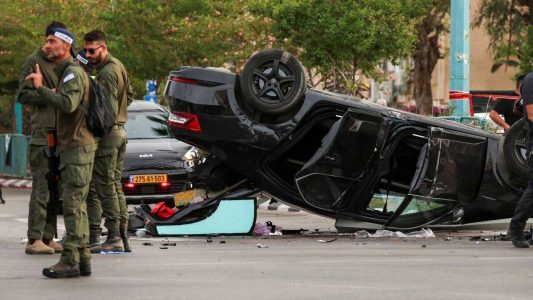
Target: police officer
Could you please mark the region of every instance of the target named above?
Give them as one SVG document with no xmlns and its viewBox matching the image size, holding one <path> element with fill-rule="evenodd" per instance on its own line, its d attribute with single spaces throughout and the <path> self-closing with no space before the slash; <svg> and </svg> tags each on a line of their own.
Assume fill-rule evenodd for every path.
<svg viewBox="0 0 533 300">
<path fill-rule="evenodd" d="M 54 54 L 49 52 L 51 47 L 44 46 L 33 53 L 25 59 L 19 78 L 18 102 L 29 106 L 31 113 L 31 125 L 32 131 L 29 149 L 29 159 L 33 182 L 31 195 L 29 204 L 28 225 L 27 235 L 28 239 L 25 250 L 26 254 L 48 254 L 61 253 L 63 249 L 61 245 L 55 242 L 53 238 L 56 233 L 56 215 L 47 215 L 47 207 L 49 200 L 49 192 L 46 177 L 48 170 L 47 159 L 45 153 L 45 149 L 47 145 L 47 135 L 48 131 L 56 128 L 56 109 L 44 101 L 34 87 L 32 82 L 24 79 L 35 70 L 36 63 L 40 66 L 44 86 L 50 89 L 57 88 L 59 79 L 55 72 Z M 65 24 L 55 21 L 46 26 L 45 37 L 49 36 L 54 28 L 65 28 Z"/>
<path fill-rule="evenodd" d="M 95 201 L 96 198 L 92 192 L 88 199 L 88 203 L 91 235 L 92 242 L 98 234 L 102 215 L 99 208 L 100 203 L 105 219 L 105 226 L 108 231 L 107 239 L 103 244 L 91 247 L 91 252 L 96 253 L 103 251 L 131 251 L 127 235 L 128 210 L 122 188 L 121 179 L 126 147 L 126 133 L 123 126 L 127 120 L 127 107 L 133 100 L 133 95 L 127 73 L 122 63 L 108 52 L 105 34 L 99 30 L 92 30 L 84 36 L 84 42 L 85 54 L 88 61 L 96 67 L 96 79 L 104 86 L 116 115 L 115 124 L 110 132 L 99 140 L 93 175 L 93 185 L 100 202 Z"/>
<path fill-rule="evenodd" d="M 64 249 L 59 262 L 53 266 L 43 269 L 43 275 L 53 278 L 66 278 L 82 276 L 89 276 L 91 272 L 90 261 L 91 257 L 88 245 L 88 221 L 85 200 L 87 196 L 92 172 L 95 151 L 97 147 L 93 134 L 87 129 L 85 113 L 88 106 L 89 96 L 89 77 L 83 69 L 72 61 L 71 55 L 74 56 L 75 41 L 73 35 L 67 30 L 56 27 L 46 39 L 46 45 L 49 55 L 57 64 L 56 73 L 59 78 L 59 84 L 56 91 L 43 86 L 43 77 L 39 65 L 36 65 L 35 72 L 27 76 L 26 80 L 32 80 L 35 88 L 42 100 L 58 109 L 57 126 L 58 130 L 57 135 L 60 158 L 60 173 L 63 189 L 62 194 L 64 219 L 66 230 L 66 235 L 63 245 Z"/>
<path fill-rule="evenodd" d="M 518 203 L 515 209 L 514 215 L 510 222 L 509 231 L 513 245 L 518 248 L 528 248 L 529 244 L 524 235 L 524 229 L 527 221 L 533 213 L 533 159 L 532 155 L 533 141 L 533 72 L 531 72 L 523 79 L 520 90 L 520 94 L 523 102 L 523 116 L 525 120 L 525 126 L 527 130 L 527 141 L 526 145 L 528 154 L 529 154 L 527 162 L 528 166 L 528 185 Z"/>
</svg>

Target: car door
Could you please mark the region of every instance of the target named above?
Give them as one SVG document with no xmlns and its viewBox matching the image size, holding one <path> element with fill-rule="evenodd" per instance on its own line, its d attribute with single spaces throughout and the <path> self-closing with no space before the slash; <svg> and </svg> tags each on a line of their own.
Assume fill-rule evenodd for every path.
<svg viewBox="0 0 533 300">
<path fill-rule="evenodd" d="M 373 163 L 379 155 L 385 143 L 390 124 L 379 112 L 356 109 L 350 109 L 332 126 L 329 132 L 322 140 L 322 145 L 312 157 L 295 176 L 296 185 L 303 199 L 310 205 L 323 209 L 337 211 L 343 207 L 349 199 L 345 197 L 349 191 L 361 192 L 368 187 L 363 184 L 366 175 L 373 167 Z M 348 198 L 354 198 L 353 194 Z"/>
<path fill-rule="evenodd" d="M 419 227 L 439 221 L 451 221 L 454 210 L 459 209 L 465 204 L 473 200 L 478 191 L 484 169 L 487 143 L 486 138 L 436 127 L 430 127 L 428 131 L 428 147 L 421 153 L 417 170 L 410 186 L 408 195 L 385 226 L 391 229 L 410 229 Z"/>
</svg>

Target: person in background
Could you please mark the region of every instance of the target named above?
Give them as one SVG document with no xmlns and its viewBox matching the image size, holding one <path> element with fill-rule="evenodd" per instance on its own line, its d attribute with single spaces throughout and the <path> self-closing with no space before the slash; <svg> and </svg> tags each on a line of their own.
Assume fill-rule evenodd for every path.
<svg viewBox="0 0 533 300">
<path fill-rule="evenodd" d="M 493 110 L 490 111 L 489 116 L 496 124 L 504 128 L 504 131 L 507 132 L 512 125 L 521 118 L 521 113 L 517 112 L 515 108 L 515 102 L 508 100 L 500 99 L 496 105 Z M 515 90 L 516 95 L 520 96 L 520 87 L 525 75 L 522 75 L 517 78 Z M 504 115 L 503 119 L 500 115 Z"/>
<path fill-rule="evenodd" d="M 533 141 L 533 71 L 523 78 L 520 88 L 520 92 L 523 102 L 523 117 L 525 120 L 525 127 L 527 130 L 527 138 L 526 145 L 528 157 L 527 156 L 528 174 L 528 184 L 521 197 L 515 209 L 514 215 L 510 223 L 508 232 L 513 245 L 518 248 L 529 248 L 529 244 L 524 235 L 524 229 L 527 221 L 533 213 L 533 159 L 532 155 Z"/>
</svg>

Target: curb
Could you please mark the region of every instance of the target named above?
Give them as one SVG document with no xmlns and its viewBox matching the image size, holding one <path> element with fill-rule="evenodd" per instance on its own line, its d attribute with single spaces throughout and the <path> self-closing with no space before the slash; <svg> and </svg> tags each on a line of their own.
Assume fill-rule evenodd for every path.
<svg viewBox="0 0 533 300">
<path fill-rule="evenodd" d="M 0 178 L 0 187 L 13 188 L 31 189 L 32 187 L 32 180 L 22 179 L 4 178 Z"/>
</svg>

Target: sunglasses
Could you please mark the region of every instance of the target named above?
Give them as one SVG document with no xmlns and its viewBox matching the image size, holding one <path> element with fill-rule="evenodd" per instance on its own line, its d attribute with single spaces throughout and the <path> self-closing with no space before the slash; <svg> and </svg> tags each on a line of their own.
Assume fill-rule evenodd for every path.
<svg viewBox="0 0 533 300">
<path fill-rule="evenodd" d="M 90 53 L 91 54 L 95 54 L 96 50 L 102 47 L 101 44 L 100 46 L 93 48 L 85 48 L 86 52 Z"/>
</svg>

